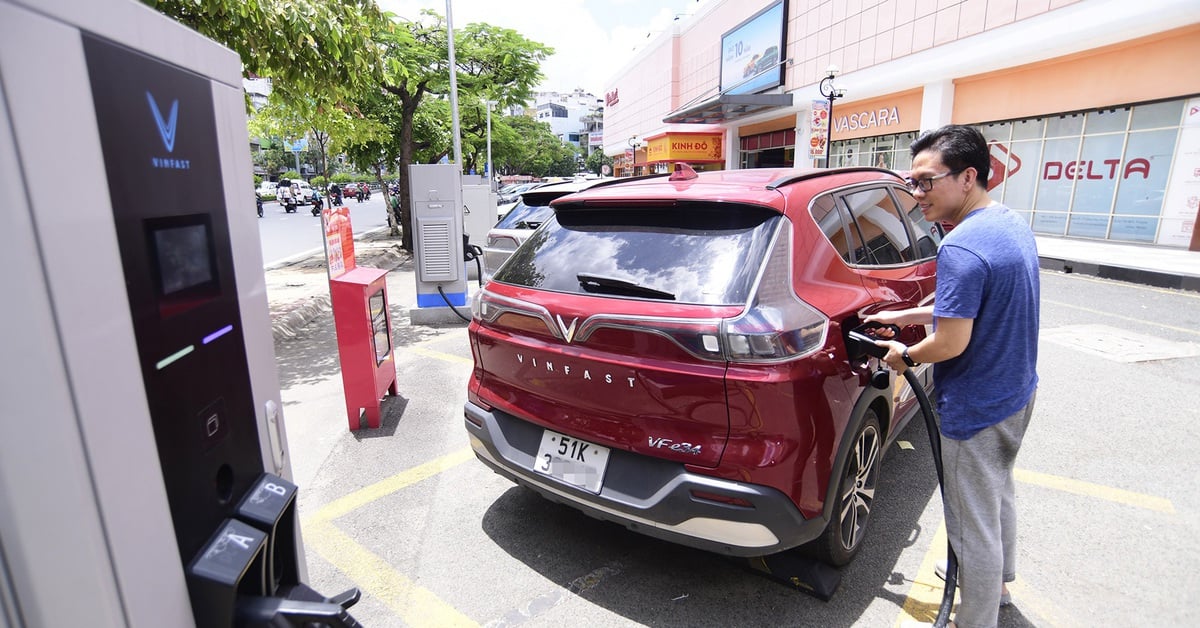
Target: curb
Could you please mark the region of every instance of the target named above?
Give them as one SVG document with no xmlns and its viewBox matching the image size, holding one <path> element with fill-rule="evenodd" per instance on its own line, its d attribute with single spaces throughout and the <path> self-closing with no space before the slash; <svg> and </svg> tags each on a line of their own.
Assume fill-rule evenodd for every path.
<svg viewBox="0 0 1200 628">
<path fill-rule="evenodd" d="M 311 321 L 332 309 L 330 296 L 327 291 L 295 301 L 286 306 L 286 313 L 272 313 L 272 334 L 275 342 L 295 339 L 301 336 L 304 329 Z M 356 264 L 360 266 L 380 268 L 390 272 L 401 266 L 412 257 L 390 242 L 385 249 L 363 246 L 356 256 Z M 311 256 L 311 260 L 319 260 L 323 267 L 323 254 Z"/>
<path fill-rule="evenodd" d="M 331 310 L 331 301 L 329 295 L 319 295 L 308 299 L 299 306 L 285 314 L 272 320 L 272 329 L 273 337 L 276 342 L 294 339 L 298 337 L 300 331 L 310 322 L 323 312 Z"/>
<path fill-rule="evenodd" d="M 1166 272 L 1090 262 L 1084 262 L 1041 255 L 1039 259 L 1039 267 L 1044 270 L 1058 271 L 1067 274 L 1074 273 L 1156 287 L 1200 292 L 1200 277 L 1187 276 Z"/>
</svg>

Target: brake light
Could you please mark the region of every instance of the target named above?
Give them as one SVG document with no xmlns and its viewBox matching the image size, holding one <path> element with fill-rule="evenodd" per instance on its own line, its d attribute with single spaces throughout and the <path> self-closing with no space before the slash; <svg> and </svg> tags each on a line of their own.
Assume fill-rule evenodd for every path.
<svg viewBox="0 0 1200 628">
<path fill-rule="evenodd" d="M 722 322 L 721 334 L 726 347 L 726 357 L 731 361 L 782 361 L 804 356 L 823 347 L 828 327 L 828 318 L 795 295 L 791 274 L 791 231 L 787 222 L 783 221 L 773 243 L 768 259 L 758 280 L 750 306 L 742 315 Z"/>
</svg>

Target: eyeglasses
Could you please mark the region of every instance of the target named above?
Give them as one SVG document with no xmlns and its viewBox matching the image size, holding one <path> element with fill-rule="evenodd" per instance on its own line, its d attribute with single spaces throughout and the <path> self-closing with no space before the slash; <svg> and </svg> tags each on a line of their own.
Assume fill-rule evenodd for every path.
<svg viewBox="0 0 1200 628">
<path fill-rule="evenodd" d="M 908 178 L 905 179 L 905 184 L 911 192 L 916 192 L 918 189 L 925 192 L 931 191 L 936 180 L 949 176 L 955 175 L 963 171 L 961 170 L 957 170 L 946 172 L 935 176 L 918 179 Z"/>
</svg>

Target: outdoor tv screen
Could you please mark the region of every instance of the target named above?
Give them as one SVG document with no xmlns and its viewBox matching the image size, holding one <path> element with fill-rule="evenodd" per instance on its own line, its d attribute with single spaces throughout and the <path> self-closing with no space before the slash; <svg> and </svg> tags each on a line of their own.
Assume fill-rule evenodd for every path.
<svg viewBox="0 0 1200 628">
<path fill-rule="evenodd" d="M 720 88 L 722 94 L 752 94 L 780 85 L 783 81 L 782 62 L 785 58 L 784 25 L 786 21 L 785 4 L 782 0 L 762 10 L 723 35 L 721 43 L 721 79 Z"/>
</svg>

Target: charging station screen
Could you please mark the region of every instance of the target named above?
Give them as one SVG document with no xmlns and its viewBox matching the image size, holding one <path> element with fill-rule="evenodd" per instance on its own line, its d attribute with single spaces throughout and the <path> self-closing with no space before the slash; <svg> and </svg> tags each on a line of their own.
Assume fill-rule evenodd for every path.
<svg viewBox="0 0 1200 628">
<path fill-rule="evenodd" d="M 159 230 L 154 232 L 154 241 L 160 267 L 162 294 L 167 295 L 213 281 L 213 270 L 210 263 L 210 255 L 207 230 L 203 224 Z"/>
<path fill-rule="evenodd" d="M 189 310 L 219 295 L 217 273 L 215 268 L 211 234 L 207 215 L 197 215 L 151 219 L 145 220 L 146 238 L 149 249 L 161 316 L 166 317 Z"/>
<path fill-rule="evenodd" d="M 369 311 L 372 323 L 373 341 L 377 366 L 381 365 L 386 359 L 391 351 L 390 339 L 388 331 L 386 308 L 386 301 L 384 297 L 384 293 L 381 289 L 369 298 Z"/>
</svg>

